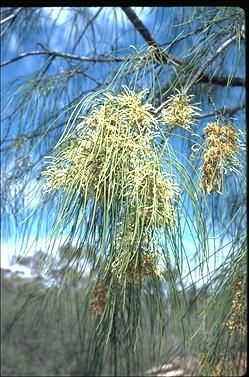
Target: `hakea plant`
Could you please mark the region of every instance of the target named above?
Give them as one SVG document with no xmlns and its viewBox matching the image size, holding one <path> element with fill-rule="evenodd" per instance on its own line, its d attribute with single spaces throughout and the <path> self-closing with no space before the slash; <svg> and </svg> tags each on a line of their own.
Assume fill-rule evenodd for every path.
<svg viewBox="0 0 249 377">
<path fill-rule="evenodd" d="M 142 101 L 145 91 L 143 91 L 137 95 L 126 88 L 123 93 L 114 97 L 111 93 L 106 93 L 107 100 L 101 102 L 100 106 L 94 105 L 88 116 L 83 119 L 77 127 L 78 134 L 63 146 L 62 150 L 49 161 L 46 170 L 42 173 L 46 178 L 45 190 L 49 191 L 61 189 L 68 190 L 72 187 L 87 191 L 89 196 L 94 196 L 98 190 L 100 202 L 102 200 L 106 185 L 115 184 L 116 199 L 127 196 L 134 208 L 137 207 L 142 213 L 144 218 L 151 218 L 155 226 L 159 225 L 162 221 L 162 210 L 168 223 L 172 223 L 174 213 L 172 202 L 177 196 L 178 190 L 171 179 L 163 176 L 157 151 L 153 145 L 154 138 L 157 134 L 156 129 L 158 122 L 152 111 L 152 106 L 148 104 L 143 105 Z M 141 195 L 141 191 L 146 192 L 146 200 Z M 115 164 L 111 158 L 114 154 L 116 158 Z M 124 184 L 120 184 L 124 179 Z"/>
<path fill-rule="evenodd" d="M 86 200 L 92 200 L 99 206 L 103 206 L 103 210 L 106 215 L 106 231 L 112 230 L 111 244 L 109 249 L 111 253 L 110 262 L 107 266 L 115 276 L 120 277 L 120 273 L 125 274 L 128 280 L 136 280 L 137 276 L 160 276 L 155 253 L 148 247 L 144 247 L 143 242 L 149 233 L 161 227 L 171 229 L 175 222 L 175 205 L 179 198 L 179 187 L 174 183 L 172 173 L 165 173 L 160 155 L 156 147 L 155 138 L 159 133 L 160 121 L 151 104 L 144 103 L 144 98 L 147 91 L 144 90 L 137 94 L 125 87 L 123 92 L 115 96 L 107 91 L 102 98 L 97 100 L 90 110 L 87 116 L 83 117 L 71 136 L 61 143 L 61 148 L 48 162 L 46 170 L 42 173 L 46 180 L 45 187 L 46 191 L 51 192 L 59 190 L 69 195 L 74 192 L 81 193 Z M 112 223 L 108 222 L 110 218 L 108 211 L 115 214 L 115 218 Z M 102 246 L 102 250 L 106 250 L 106 246 Z M 129 242 L 129 249 L 125 248 Z M 122 243 L 117 247 L 118 242 Z"/>
</svg>

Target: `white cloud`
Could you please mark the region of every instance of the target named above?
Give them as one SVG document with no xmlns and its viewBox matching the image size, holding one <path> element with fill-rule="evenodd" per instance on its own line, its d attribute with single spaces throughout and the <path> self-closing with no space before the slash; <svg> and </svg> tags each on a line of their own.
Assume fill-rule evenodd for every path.
<svg viewBox="0 0 249 377">
<path fill-rule="evenodd" d="M 37 251 L 42 251 L 51 255 L 56 258 L 59 248 L 63 245 L 67 243 L 67 237 L 63 235 L 59 238 L 53 239 L 37 238 L 31 235 L 25 245 L 25 251 L 23 250 L 23 246 L 20 240 L 16 242 L 14 239 L 9 240 L 1 243 L 1 268 L 10 270 L 13 272 L 21 272 L 23 277 L 32 277 L 31 268 L 22 265 L 18 263 L 14 263 L 15 260 L 16 262 L 16 258 L 20 260 L 25 257 L 32 257 Z M 89 265 L 87 262 L 84 267 L 84 273 L 89 273 L 90 269 Z M 46 277 L 46 271 L 45 269 L 42 276 Z M 72 246 L 76 246 L 76 242 L 72 242 Z M 46 267 L 49 269 L 49 265 Z"/>
<path fill-rule="evenodd" d="M 22 276 L 26 278 L 32 277 L 31 270 L 31 269 L 25 266 L 22 266 L 18 264 L 13 264 L 15 265 L 12 265 L 8 268 L 10 269 L 12 273 L 21 273 Z"/>
</svg>

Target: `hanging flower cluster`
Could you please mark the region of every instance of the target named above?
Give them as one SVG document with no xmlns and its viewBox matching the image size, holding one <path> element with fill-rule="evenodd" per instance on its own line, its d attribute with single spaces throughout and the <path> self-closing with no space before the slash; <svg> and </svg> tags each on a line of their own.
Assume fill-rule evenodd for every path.
<svg viewBox="0 0 249 377">
<path fill-rule="evenodd" d="M 235 332 L 239 334 L 241 337 L 245 336 L 246 332 L 245 320 L 246 316 L 246 286 L 244 277 L 242 276 L 237 279 L 235 285 L 235 292 L 234 297 L 232 303 L 233 312 L 230 318 L 227 322 L 226 324 L 228 328 L 228 329 L 231 334 Z"/>
<path fill-rule="evenodd" d="M 129 254 L 122 252 L 117 255 L 112 265 L 112 271 L 115 275 L 119 281 L 123 281 L 124 278 L 126 278 L 128 282 L 136 283 L 142 278 L 146 276 L 155 276 L 162 277 L 160 270 L 158 266 L 158 258 L 155 252 L 149 252 L 151 253 L 145 252 L 134 252 Z"/>
<path fill-rule="evenodd" d="M 134 238 L 134 222 L 131 216 L 128 229 L 118 230 L 116 241 L 114 244 L 114 254 L 115 256 L 111 266 L 112 268 L 112 272 L 121 283 L 126 278 L 128 282 L 136 283 L 137 282 L 144 277 L 149 276 L 157 276 L 162 279 L 158 263 L 160 255 L 152 244 L 150 231 L 144 232 Z"/>
<path fill-rule="evenodd" d="M 199 108 L 191 103 L 192 99 L 193 99 L 194 95 L 187 95 L 182 93 L 176 88 L 177 94 L 169 97 L 168 103 L 166 108 L 162 110 L 162 121 L 167 124 L 174 130 L 177 126 L 182 128 L 187 129 L 191 127 L 191 125 L 195 125 L 199 115 Z"/>
<path fill-rule="evenodd" d="M 203 130 L 206 138 L 205 143 L 203 158 L 204 160 L 204 164 L 202 168 L 202 180 L 201 184 L 206 194 L 209 194 L 213 191 L 221 191 L 222 187 L 223 175 L 227 167 L 233 163 L 235 155 L 238 150 L 238 142 L 236 129 L 232 125 L 228 125 L 220 126 L 218 122 L 212 122 L 207 125 Z"/>
<path fill-rule="evenodd" d="M 163 171 L 160 154 L 155 146 L 155 138 L 158 134 L 160 121 L 151 104 L 143 103 L 147 91 L 144 90 L 137 94 L 125 87 L 123 92 L 115 96 L 109 92 L 95 102 L 87 116 L 83 117 L 70 137 L 66 137 L 57 153 L 49 160 L 46 170 L 42 173 L 45 177 L 45 189 L 49 192 L 56 190 L 61 190 L 70 195 L 76 192 L 82 193 L 85 199 L 92 199 L 107 212 L 107 208 L 115 209 L 115 223 L 121 222 L 119 227 L 113 225 L 110 249 L 114 252 L 109 267 L 117 279 L 124 281 L 124 277 L 134 282 L 139 278 L 146 276 L 160 276 L 157 261 L 157 256 L 150 246 L 146 234 L 160 227 L 173 227 L 175 220 L 175 206 L 179 197 L 179 188 L 174 184 L 172 174 Z M 100 313 L 104 299 L 104 290 L 99 286 L 93 296 L 92 308 L 96 313 Z"/>
<path fill-rule="evenodd" d="M 135 210 L 139 211 L 141 220 L 148 226 L 159 227 L 164 223 L 171 227 L 175 220 L 175 212 L 172 203 L 179 195 L 179 190 L 168 177 L 164 177 L 160 170 L 157 162 L 152 162 L 149 167 L 145 166 L 139 167 L 135 170 L 134 174 L 136 189 L 130 193 L 131 204 Z"/>
<path fill-rule="evenodd" d="M 117 200 L 124 196 L 128 196 L 132 208 L 140 207 L 141 215 L 144 219 L 150 219 L 151 224 L 158 226 L 164 223 L 172 224 L 174 220 L 174 209 L 172 203 L 177 198 L 178 190 L 170 177 L 164 177 L 161 172 L 160 162 L 152 143 L 156 132 L 157 119 L 152 115 L 152 106 L 148 104 L 141 104 L 146 91 L 136 94 L 125 87 L 124 93 L 115 96 L 106 92 L 107 100 L 101 100 L 99 106 L 95 105 L 90 112 L 77 127 L 79 134 L 67 144 L 63 146 L 62 150 L 50 161 L 46 170 L 42 173 L 46 178 L 45 190 L 49 191 L 61 189 L 68 191 L 72 189 L 81 189 L 87 192 L 88 197 L 98 196 L 100 202 L 106 195 L 106 187 L 111 187 Z"/>
</svg>

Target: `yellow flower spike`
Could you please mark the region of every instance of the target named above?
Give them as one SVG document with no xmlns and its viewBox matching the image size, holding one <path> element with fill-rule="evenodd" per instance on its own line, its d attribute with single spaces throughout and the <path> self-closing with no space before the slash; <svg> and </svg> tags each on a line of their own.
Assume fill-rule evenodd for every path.
<svg viewBox="0 0 249 377">
<path fill-rule="evenodd" d="M 132 212 L 137 212 L 146 227 L 173 226 L 175 219 L 173 204 L 178 196 L 178 189 L 173 184 L 171 177 L 164 177 L 161 171 L 160 162 L 153 146 L 153 141 L 156 134 L 155 130 L 158 120 L 151 109 L 153 109 L 150 104 L 143 104 L 146 89 L 137 94 L 124 87 L 123 93 L 116 95 L 105 93 L 104 97 L 97 100 L 95 105 L 90 110 L 88 115 L 81 119 L 81 125 L 77 128 L 75 140 L 70 142 L 65 142 L 65 147 L 52 158 L 43 174 L 46 178 L 45 187 L 47 191 L 57 190 L 70 191 L 74 189 L 87 191 L 87 197 L 92 198 L 96 195 L 99 202 L 103 201 L 107 186 L 111 185 L 119 188 L 115 190 L 116 199 L 119 200 L 121 196 L 128 197 Z M 119 186 L 115 183 L 120 181 L 124 183 Z M 114 153 L 116 157 L 115 164 L 112 157 Z"/>
<path fill-rule="evenodd" d="M 191 104 L 192 99 L 194 95 L 187 95 L 183 94 L 177 89 L 177 94 L 169 97 L 167 108 L 163 109 L 161 112 L 162 117 L 161 118 L 162 122 L 167 124 L 174 129 L 177 127 L 188 129 L 191 125 L 195 125 L 199 114 L 199 108 Z"/>
</svg>

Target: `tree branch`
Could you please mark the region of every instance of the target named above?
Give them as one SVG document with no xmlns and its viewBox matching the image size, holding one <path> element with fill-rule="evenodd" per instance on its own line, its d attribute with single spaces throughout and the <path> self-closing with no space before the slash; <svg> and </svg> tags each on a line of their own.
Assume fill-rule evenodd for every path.
<svg viewBox="0 0 249 377">
<path fill-rule="evenodd" d="M 1 39 L 6 33 L 9 28 L 10 28 L 13 23 L 15 19 L 18 14 L 19 13 L 25 8 L 22 7 L 18 8 L 17 8 L 15 12 L 9 16 L 2 20 L 0 22 L 1 28 L 2 26 L 5 22 L 10 21 L 7 25 L 3 31 L 1 31 Z"/>
<path fill-rule="evenodd" d="M 49 56 L 59 57 L 67 59 L 71 59 L 86 62 L 121 62 L 125 60 L 127 58 L 115 57 L 95 57 L 97 58 L 91 57 L 86 57 L 63 52 L 49 51 L 46 50 L 42 51 L 33 51 L 25 52 L 15 57 L 8 60 L 6 60 L 0 64 L 0 67 L 3 67 L 18 60 L 22 59 L 28 56 L 46 55 Z"/>
<path fill-rule="evenodd" d="M 131 7 L 121 7 L 121 8 L 131 22 L 138 31 L 149 45 L 153 45 L 154 46 L 159 47 L 156 41 L 154 40 L 149 31 L 137 16 L 135 12 L 133 11 Z"/>
<path fill-rule="evenodd" d="M 202 74 L 203 72 L 220 53 L 232 43 L 236 40 L 237 36 L 238 35 L 234 35 L 234 36 L 226 40 L 216 51 L 202 66 L 195 74 L 192 78 L 188 85 L 185 88 L 183 92 L 186 95 L 189 90 L 196 82 Z M 167 104 L 167 100 L 161 104 L 156 110 L 156 113 L 160 112 Z"/>
<path fill-rule="evenodd" d="M 72 49 L 73 54 L 74 53 L 78 44 L 82 38 L 84 34 L 88 28 L 98 16 L 103 9 L 101 6 L 100 8 L 93 17 L 89 20 L 88 21 L 86 25 L 83 30 L 79 36 Z"/>
<path fill-rule="evenodd" d="M 0 25 L 2 25 L 7 22 L 11 20 L 16 17 L 19 12 L 24 8 L 22 7 L 18 7 L 20 8 L 16 8 L 14 12 L 9 16 L 5 18 L 0 21 Z"/>
<path fill-rule="evenodd" d="M 161 48 L 151 35 L 149 31 L 137 16 L 135 12 L 130 8 L 132 7 L 121 7 L 121 8 L 132 23 L 148 44 L 148 45 L 156 47 L 159 53 L 160 53 L 160 57 L 162 57 L 164 62 L 167 64 L 171 64 L 179 66 L 179 65 L 184 64 L 182 60 L 162 50 Z"/>
<path fill-rule="evenodd" d="M 217 76 L 209 77 L 206 75 L 205 75 L 201 78 L 200 82 L 203 83 L 210 83 L 219 85 L 223 86 L 227 86 L 229 83 L 229 86 L 245 86 L 246 81 L 244 78 L 236 77 L 228 78 L 230 77 L 221 76 Z"/>
<path fill-rule="evenodd" d="M 221 52 L 237 39 L 237 35 L 234 35 L 234 36 L 226 40 L 216 51 L 201 67 L 195 74 L 189 83 L 186 87 L 184 91 L 184 92 L 186 95 L 189 90 L 196 82 L 202 74 L 204 71 Z"/>
<path fill-rule="evenodd" d="M 142 36 L 148 44 L 148 45 L 155 46 L 158 50 L 163 58 L 164 62 L 168 64 L 172 64 L 177 66 L 182 65 L 186 62 L 179 58 L 165 52 L 161 48 L 152 36 L 146 27 L 142 22 L 137 16 L 135 12 L 129 7 L 122 7 L 122 9 L 134 26 Z M 229 83 L 229 78 L 213 75 L 211 78 L 207 75 L 203 75 L 200 80 L 200 82 L 205 83 L 211 83 L 225 86 Z M 241 78 L 233 78 L 230 83 L 231 86 L 245 86 L 245 80 Z M 196 75 L 200 70 L 195 69 Z M 217 50 L 218 54 L 222 51 Z M 202 71 L 203 73 L 203 66 L 201 69 Z M 228 42 L 232 44 L 232 41 Z M 223 46 L 223 50 L 226 46 Z M 217 56 L 216 55 L 213 59 Z M 199 78 L 199 72 L 198 75 Z"/>
<path fill-rule="evenodd" d="M 207 113 L 200 116 L 200 119 L 202 119 L 206 118 L 211 117 L 217 114 L 227 114 L 232 115 L 238 111 L 244 109 L 246 107 L 245 103 L 233 108 L 227 108 L 223 107 L 215 112 Z"/>
</svg>

